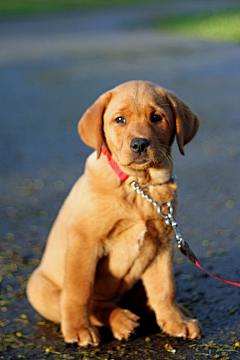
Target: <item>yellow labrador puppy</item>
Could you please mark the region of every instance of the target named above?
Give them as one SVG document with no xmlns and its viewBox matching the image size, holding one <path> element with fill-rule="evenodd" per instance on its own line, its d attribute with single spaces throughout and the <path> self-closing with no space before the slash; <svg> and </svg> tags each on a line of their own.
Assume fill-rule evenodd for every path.
<svg viewBox="0 0 240 360">
<path fill-rule="evenodd" d="M 120 297 L 141 279 L 146 292 L 149 307 L 155 312 L 157 323 L 164 332 L 174 336 L 194 339 L 200 335 L 201 328 L 197 320 L 191 319 L 188 311 L 176 303 L 172 261 L 173 245 L 173 232 L 151 203 L 137 193 L 130 184 L 135 180 L 142 184 L 148 193 L 158 204 L 171 201 L 176 190 L 176 183 L 171 179 L 172 171 L 171 146 L 176 135 L 179 151 L 184 155 L 184 147 L 194 136 L 198 130 L 199 122 L 197 115 L 181 100 L 174 94 L 150 82 L 138 81 L 131 81 L 120 85 L 100 96 L 97 100 L 84 114 L 79 123 L 78 130 L 83 141 L 95 150 L 87 160 L 84 174 L 77 181 L 63 205 L 51 230 L 43 257 L 39 266 L 30 277 L 27 288 L 27 295 L 32 306 L 45 318 L 60 323 L 65 341 L 69 343 L 77 342 L 79 346 L 98 345 L 100 339 L 97 327 L 108 326 L 117 340 L 127 339 L 138 325 L 139 317 L 130 311 L 119 307 L 115 299 Z M 176 198 L 173 205 L 176 214 Z"/>
</svg>

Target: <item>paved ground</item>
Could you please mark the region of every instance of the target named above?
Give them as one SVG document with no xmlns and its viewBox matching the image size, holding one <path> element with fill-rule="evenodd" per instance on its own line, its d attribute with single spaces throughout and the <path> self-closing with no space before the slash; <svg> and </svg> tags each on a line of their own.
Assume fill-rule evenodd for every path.
<svg viewBox="0 0 240 360">
<path fill-rule="evenodd" d="M 83 171 L 85 159 L 90 150 L 79 141 L 76 127 L 78 120 L 85 109 L 104 91 L 122 82 L 132 79 L 150 80 L 174 91 L 193 107 L 201 119 L 201 127 L 196 139 L 186 147 L 186 156 L 182 157 L 174 148 L 175 169 L 178 179 L 181 203 L 179 214 L 179 222 L 182 232 L 203 265 L 212 272 L 235 281 L 240 281 L 240 252 L 239 237 L 240 215 L 240 148 L 239 144 L 240 130 L 239 118 L 240 108 L 240 45 L 210 43 L 171 37 L 149 30 L 149 22 L 155 15 L 162 16 L 172 13 L 215 10 L 226 7 L 239 7 L 239 1 L 199 1 L 195 0 L 118 10 L 66 14 L 38 17 L 2 19 L 0 25 L 0 205 L 1 212 L 0 237 L 0 352 L 0 359 L 83 359 L 95 358 L 104 359 L 197 359 L 208 358 L 239 359 L 238 342 L 240 338 L 240 302 L 239 289 L 218 282 L 206 276 L 176 252 L 175 261 L 178 300 L 187 306 L 203 325 L 204 337 L 200 340 L 191 342 L 174 339 L 161 334 L 152 322 L 146 321 L 129 342 L 120 344 L 106 331 L 102 332 L 103 344 L 95 351 L 78 349 L 74 346 L 65 346 L 57 326 L 45 321 L 32 310 L 25 297 L 25 285 L 27 277 L 38 264 L 52 223 L 62 202 L 75 180 Z M 176 349 L 176 353 L 166 352 L 166 343 Z"/>
</svg>

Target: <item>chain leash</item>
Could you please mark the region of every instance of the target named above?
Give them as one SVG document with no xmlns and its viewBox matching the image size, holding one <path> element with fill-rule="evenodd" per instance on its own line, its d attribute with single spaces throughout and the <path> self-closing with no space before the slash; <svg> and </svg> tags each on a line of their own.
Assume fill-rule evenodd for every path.
<svg viewBox="0 0 240 360">
<path fill-rule="evenodd" d="M 160 204 L 152 199 L 147 190 L 148 186 L 155 186 L 152 184 L 149 185 L 145 184 L 139 184 L 136 180 L 131 183 L 132 188 L 145 199 L 152 204 L 156 208 L 159 215 L 164 219 L 166 224 L 172 227 L 174 233 L 178 248 L 183 254 L 189 258 L 189 260 L 195 264 L 197 260 L 196 257 L 190 249 L 187 243 L 183 239 L 180 232 L 178 227 L 178 223 L 174 220 L 173 215 L 173 201 L 176 196 L 176 192 L 174 192 L 171 202 L 164 202 L 160 203 Z M 171 180 L 176 182 L 176 176 L 174 175 L 169 178 L 167 182 Z M 163 212 L 163 208 L 167 208 L 167 213 L 166 216 Z M 164 185 L 162 184 L 155 184 L 158 185 Z"/>
</svg>

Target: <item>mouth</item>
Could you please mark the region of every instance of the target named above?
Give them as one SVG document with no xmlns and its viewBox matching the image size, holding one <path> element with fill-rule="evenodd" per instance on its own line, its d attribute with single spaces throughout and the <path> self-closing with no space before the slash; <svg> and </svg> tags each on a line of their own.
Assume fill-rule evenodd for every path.
<svg viewBox="0 0 240 360">
<path fill-rule="evenodd" d="M 152 159 L 146 158 L 148 159 L 139 157 L 131 162 L 128 166 L 129 166 L 135 169 L 139 169 L 143 170 L 151 167 L 158 168 L 159 168 L 164 164 L 165 160 L 164 156 L 162 159 L 155 161 L 150 160 Z"/>
<path fill-rule="evenodd" d="M 143 158 L 138 158 L 134 160 L 131 164 L 135 164 L 140 165 L 144 164 L 148 162 L 148 160 Z"/>
<path fill-rule="evenodd" d="M 140 155 L 128 160 L 129 161 L 121 161 L 117 160 L 119 164 L 125 168 L 125 172 L 127 168 L 135 170 L 144 171 L 148 169 L 149 168 L 161 168 L 165 163 L 166 158 L 163 153 L 162 156 L 153 158 L 148 156 L 147 154 L 140 154 Z"/>
</svg>

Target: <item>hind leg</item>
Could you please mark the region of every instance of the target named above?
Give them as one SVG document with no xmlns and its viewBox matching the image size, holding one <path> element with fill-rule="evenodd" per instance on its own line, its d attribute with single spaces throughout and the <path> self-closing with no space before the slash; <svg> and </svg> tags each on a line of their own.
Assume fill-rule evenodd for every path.
<svg viewBox="0 0 240 360">
<path fill-rule="evenodd" d="M 26 289 L 28 299 L 31 304 L 36 311 L 44 317 L 49 320 L 59 323 L 61 322 L 60 309 L 60 301 L 61 289 L 55 285 L 48 279 L 44 275 L 38 267 L 33 273 L 29 279 L 27 285 L 27 291 Z"/>
</svg>

